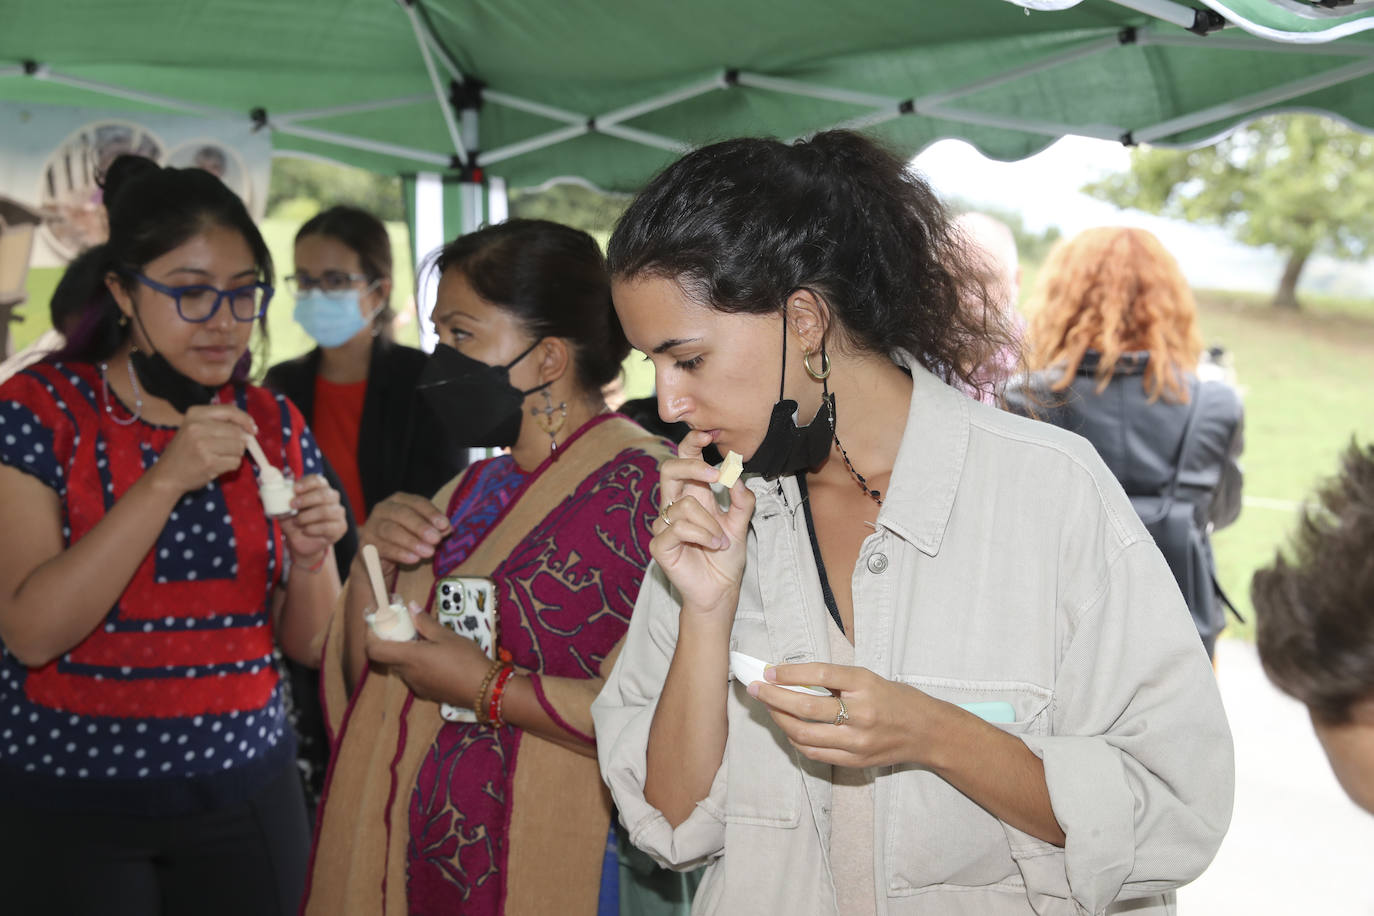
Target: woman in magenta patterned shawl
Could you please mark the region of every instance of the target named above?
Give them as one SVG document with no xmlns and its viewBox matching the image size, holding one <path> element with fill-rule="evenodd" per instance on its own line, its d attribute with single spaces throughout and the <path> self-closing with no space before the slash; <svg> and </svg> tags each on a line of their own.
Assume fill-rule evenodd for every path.
<svg viewBox="0 0 1374 916">
<path fill-rule="evenodd" d="M 597 770 L 590 705 L 619 649 L 649 556 L 650 525 L 657 513 L 658 467 L 669 447 L 628 420 L 607 411 L 599 393 L 629 351 L 611 307 L 604 261 L 590 236 L 552 223 L 516 220 L 462 238 L 446 247 L 436 261 L 440 282 L 433 318 L 441 343 L 435 374 L 483 378 L 443 411 L 456 443 L 489 445 L 514 436 L 509 453 L 474 464 L 432 499 L 399 493 L 376 507 L 359 539 L 377 547 L 395 593 L 419 606 L 415 642 L 387 642 L 368 632 L 362 618 L 373 602 L 361 559 L 357 561 L 325 644 L 322 691 L 336 749 L 319 818 L 305 913 L 338 914 L 464 913 L 487 914 L 596 913 L 609 902 L 601 890 L 611 806 Z M 436 584 L 450 575 L 492 579 L 498 610 L 496 662 L 433 619 Z M 489 712 L 500 684 L 498 723 L 445 722 L 440 703 Z"/>
</svg>

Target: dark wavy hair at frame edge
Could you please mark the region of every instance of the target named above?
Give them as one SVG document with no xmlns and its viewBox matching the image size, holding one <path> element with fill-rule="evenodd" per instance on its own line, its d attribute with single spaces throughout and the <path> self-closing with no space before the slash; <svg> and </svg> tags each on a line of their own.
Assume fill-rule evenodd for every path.
<svg viewBox="0 0 1374 916">
<path fill-rule="evenodd" d="M 589 394 L 599 394 L 601 387 L 616 379 L 631 349 L 612 305 L 606 262 L 595 239 L 586 232 L 548 220 L 513 219 L 459 237 L 428 257 L 420 272 L 441 276 L 451 270 L 459 270 L 482 299 L 514 315 L 534 338 L 556 337 L 573 342 L 578 384 Z"/>
<path fill-rule="evenodd" d="M 371 283 L 380 280 L 393 280 L 393 255 L 389 236 L 385 224 L 367 210 L 340 203 L 318 213 L 299 228 L 294 240 L 298 245 L 306 236 L 317 235 L 337 240 L 358 255 L 363 272 Z M 382 308 L 372 320 L 373 327 L 389 337 L 396 314 L 388 296 Z"/>
<path fill-rule="evenodd" d="M 103 281 L 113 271 L 131 294 L 138 284 L 131 274 L 180 245 L 208 226 L 220 226 L 239 232 L 247 243 L 263 281 L 272 286 L 274 277 L 272 258 L 263 238 L 240 198 L 216 177 L 200 169 L 163 167 L 143 157 L 123 154 L 112 162 L 101 180 L 110 229 L 109 241 L 82 254 L 98 260 L 99 270 L 88 259 L 78 268 L 87 278 L 81 289 L 70 283 L 62 295 L 85 300 L 84 312 L 64 347 L 48 359 L 56 361 L 101 362 L 115 353 L 132 332 L 129 325 L 120 326 L 121 313 Z M 255 350 L 248 351 L 235 366 L 230 380 L 238 384 L 250 380 Z M 255 347 L 259 369 L 264 368 L 268 328 L 265 313 L 259 321 Z"/>
<path fill-rule="evenodd" d="M 1251 595 L 1257 618 L 1257 641 L 1261 662 L 1270 680 L 1281 690 L 1304 703 L 1318 720 L 1337 725 L 1349 723 L 1354 705 L 1374 698 L 1374 445 L 1362 448 L 1352 441 L 1342 458 L 1342 472 L 1318 490 L 1316 506 L 1304 511 L 1291 545 L 1291 559 L 1280 550 L 1269 567 L 1257 571 L 1252 580 Z"/>
<path fill-rule="evenodd" d="M 763 314 L 779 311 L 790 293 L 804 287 L 819 294 L 832 310 L 837 332 L 826 346 L 889 355 L 905 350 L 941 379 L 978 389 L 977 369 L 1004 346 L 1019 350 L 1014 329 L 991 298 L 983 277 L 986 268 L 951 224 L 949 212 L 929 185 L 896 154 L 858 133 L 835 130 L 789 144 L 772 139 L 750 138 L 727 140 L 691 152 L 656 176 L 631 204 L 617 224 L 607 249 L 611 275 L 618 279 L 656 277 L 674 280 L 688 296 L 721 312 Z"/>
</svg>

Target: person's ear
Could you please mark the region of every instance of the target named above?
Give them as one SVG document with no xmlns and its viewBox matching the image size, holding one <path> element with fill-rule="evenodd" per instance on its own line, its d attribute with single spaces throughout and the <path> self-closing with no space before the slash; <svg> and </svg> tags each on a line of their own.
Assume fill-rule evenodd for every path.
<svg viewBox="0 0 1374 916">
<path fill-rule="evenodd" d="M 573 363 L 573 352 L 567 341 L 561 338 L 552 336 L 542 339 L 536 351 L 539 361 L 539 383 L 556 382 L 567 374 Z"/>
<path fill-rule="evenodd" d="M 819 351 L 826 340 L 831 318 L 829 305 L 825 300 L 809 289 L 799 288 L 788 296 L 787 319 L 791 330 L 800 340 L 805 351 Z"/>
<path fill-rule="evenodd" d="M 132 319 L 134 310 L 132 297 L 119 276 L 113 272 L 108 272 L 105 276 L 104 281 L 106 288 L 111 294 L 117 306 L 126 318 Z"/>
<path fill-rule="evenodd" d="M 374 293 L 378 297 L 377 306 L 385 306 L 389 301 L 393 286 L 391 278 L 380 278 L 377 283 Z"/>
</svg>

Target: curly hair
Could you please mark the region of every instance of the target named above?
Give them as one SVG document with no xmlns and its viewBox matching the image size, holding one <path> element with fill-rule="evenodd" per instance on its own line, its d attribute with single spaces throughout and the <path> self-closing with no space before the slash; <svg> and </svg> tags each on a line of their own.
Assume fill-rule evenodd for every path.
<svg viewBox="0 0 1374 916">
<path fill-rule="evenodd" d="M 1177 403 L 1187 403 L 1188 395 L 1184 374 L 1195 369 L 1204 344 L 1196 322 L 1196 303 L 1178 264 L 1152 233 L 1130 226 L 1092 228 L 1056 245 L 1041 270 L 1028 309 L 1031 315 L 1027 331 L 1028 357 L 1031 369 L 1052 369 L 1063 373 L 1051 387 L 1060 392 L 1070 385 L 1087 350 L 1101 353 L 1097 374 L 1099 392 L 1106 388 L 1123 353 L 1148 351 L 1150 357 L 1142 382 L 1151 402 L 1163 395 Z"/>
<path fill-rule="evenodd" d="M 1001 348 L 1015 345 L 1016 336 L 1001 308 L 991 300 L 981 278 L 983 267 L 960 233 L 952 229 L 947 211 L 928 183 L 909 171 L 901 158 L 867 138 L 849 131 L 829 131 L 789 145 L 773 139 L 747 138 L 724 141 L 691 152 L 656 176 L 623 214 L 608 244 L 608 263 L 614 278 L 659 277 L 675 281 L 688 296 L 721 312 L 760 314 L 780 312 L 789 293 L 805 287 L 825 299 L 838 330 L 834 343 L 890 356 L 904 350 L 943 380 L 979 387 L 978 369 Z"/>
<path fill-rule="evenodd" d="M 1374 445 L 1362 450 L 1353 441 L 1344 456 L 1342 473 L 1318 492 L 1319 509 L 1305 511 L 1292 547 L 1292 561 L 1278 553 L 1272 565 L 1255 573 L 1250 590 L 1257 617 L 1257 641 L 1261 661 L 1270 680 L 1280 689 L 1303 702 L 1318 720 L 1335 725 L 1349 723 L 1353 705 L 1374 697 Z"/>
</svg>

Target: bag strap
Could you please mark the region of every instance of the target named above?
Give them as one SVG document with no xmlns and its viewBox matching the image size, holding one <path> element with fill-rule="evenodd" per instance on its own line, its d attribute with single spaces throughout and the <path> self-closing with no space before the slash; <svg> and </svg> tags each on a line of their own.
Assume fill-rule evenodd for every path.
<svg viewBox="0 0 1374 916">
<path fill-rule="evenodd" d="M 1180 473 L 1189 452 L 1199 412 L 1198 408 L 1202 389 L 1199 381 L 1194 379 L 1190 391 L 1189 407 L 1171 478 L 1164 496 L 1164 511 L 1171 509 L 1175 499 Z"/>
<path fill-rule="evenodd" d="M 1166 513 L 1174 501 L 1179 477 L 1191 445 L 1203 389 L 1199 380 L 1195 379 L 1190 391 L 1190 404 L 1174 469 L 1174 473 L 1165 496 Z M 1222 603 L 1239 622 L 1246 623 L 1245 619 L 1231 601 L 1222 588 L 1215 574 L 1215 569 L 1210 569 L 1209 575 L 1214 591 Z"/>
</svg>

